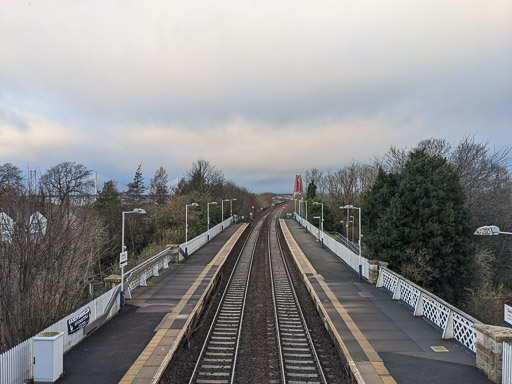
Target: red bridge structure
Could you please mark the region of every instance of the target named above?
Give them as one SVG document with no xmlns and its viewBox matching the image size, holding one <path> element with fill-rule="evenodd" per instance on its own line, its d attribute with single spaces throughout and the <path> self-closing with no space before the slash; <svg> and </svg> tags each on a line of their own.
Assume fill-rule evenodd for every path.
<svg viewBox="0 0 512 384">
<path fill-rule="evenodd" d="M 295 180 L 294 187 L 294 191 L 293 196 L 294 198 L 300 195 L 301 198 L 303 195 L 303 188 L 302 179 L 301 175 L 296 175 Z"/>
</svg>

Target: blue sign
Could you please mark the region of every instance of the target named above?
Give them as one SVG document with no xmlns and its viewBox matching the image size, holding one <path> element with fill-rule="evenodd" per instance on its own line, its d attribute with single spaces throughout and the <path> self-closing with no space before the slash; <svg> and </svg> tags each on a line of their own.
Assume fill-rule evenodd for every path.
<svg viewBox="0 0 512 384">
<path fill-rule="evenodd" d="M 512 328 L 512 307 L 506 304 L 505 303 L 504 310 L 504 321 L 505 325 Z"/>
</svg>

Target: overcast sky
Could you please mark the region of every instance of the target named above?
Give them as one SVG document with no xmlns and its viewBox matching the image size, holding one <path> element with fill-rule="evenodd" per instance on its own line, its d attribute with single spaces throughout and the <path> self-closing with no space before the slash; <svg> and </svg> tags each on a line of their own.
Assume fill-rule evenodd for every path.
<svg viewBox="0 0 512 384">
<path fill-rule="evenodd" d="M 170 180 L 183 175 L 194 161 L 205 158 L 223 171 L 227 177 L 255 192 L 293 192 L 294 175 L 311 168 L 338 169 L 354 160 L 365 162 L 384 154 L 390 146 L 414 146 L 419 140 L 434 137 L 456 142 L 470 133 L 498 148 L 512 144 L 512 2 L 508 0 L 354 0 L 318 1 L 286 0 L 234 1 L 34 0 L 1 0 L 0 5 L 0 164 L 11 162 L 23 169 L 43 170 L 62 161 L 77 161 L 98 172 L 103 178 L 116 180 L 123 185 L 131 181 L 139 162 L 147 183 L 160 165 L 167 169 Z"/>
</svg>

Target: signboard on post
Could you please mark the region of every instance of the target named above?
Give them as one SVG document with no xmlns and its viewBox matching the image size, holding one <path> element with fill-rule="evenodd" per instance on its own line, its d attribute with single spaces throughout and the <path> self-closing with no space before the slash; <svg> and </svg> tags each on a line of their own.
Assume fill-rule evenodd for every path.
<svg viewBox="0 0 512 384">
<path fill-rule="evenodd" d="M 128 254 L 127 251 L 124 251 L 120 253 L 120 264 L 119 262 L 120 267 L 127 265 L 127 258 Z"/>
<path fill-rule="evenodd" d="M 504 307 L 504 321 L 505 325 L 512 328 L 512 306 L 505 304 Z"/>
</svg>

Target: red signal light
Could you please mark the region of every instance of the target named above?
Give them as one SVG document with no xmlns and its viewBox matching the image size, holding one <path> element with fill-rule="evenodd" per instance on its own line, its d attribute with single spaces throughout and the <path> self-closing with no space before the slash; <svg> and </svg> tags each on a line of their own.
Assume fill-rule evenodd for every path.
<svg viewBox="0 0 512 384">
<path fill-rule="evenodd" d="M 282 206 L 282 209 L 285 210 L 285 206 Z"/>
<path fill-rule="evenodd" d="M 255 209 L 255 205 L 251 205 L 251 209 L 254 210 Z"/>
</svg>

